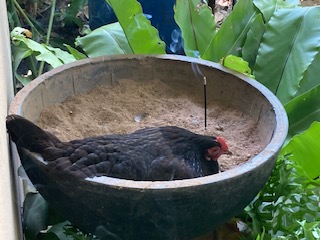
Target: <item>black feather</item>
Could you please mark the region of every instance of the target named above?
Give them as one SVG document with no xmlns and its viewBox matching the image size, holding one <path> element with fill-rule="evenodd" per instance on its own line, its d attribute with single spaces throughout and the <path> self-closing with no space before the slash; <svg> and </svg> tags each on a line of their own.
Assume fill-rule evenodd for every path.
<svg viewBox="0 0 320 240">
<path fill-rule="evenodd" d="M 206 150 L 214 146 L 220 146 L 215 137 L 198 135 L 182 128 L 170 126 L 148 128 L 142 129 L 130 134 L 116 135 L 110 135 L 86 138 L 81 140 L 76 140 L 69 142 L 62 142 L 55 136 L 43 130 L 23 117 L 16 115 L 9 115 L 6 122 L 8 132 L 12 139 L 16 144 L 18 148 L 22 148 L 40 154 L 48 164 L 44 166 L 47 172 L 59 172 L 72 175 L 78 178 L 82 178 L 98 176 L 109 176 L 119 178 L 137 180 L 170 180 L 192 178 L 218 173 L 219 167 L 217 161 L 209 161 L 205 159 Z"/>
</svg>

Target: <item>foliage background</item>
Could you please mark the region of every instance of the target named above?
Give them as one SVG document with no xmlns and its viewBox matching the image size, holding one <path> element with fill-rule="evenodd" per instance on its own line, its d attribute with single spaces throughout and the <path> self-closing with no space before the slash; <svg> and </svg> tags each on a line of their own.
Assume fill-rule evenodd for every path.
<svg viewBox="0 0 320 240">
<path fill-rule="evenodd" d="M 177 0 L 174 7 L 175 19 L 182 32 L 184 51 L 187 56 L 198 57 L 223 64 L 253 77 L 266 86 L 279 98 L 287 112 L 290 126 L 287 140 L 278 158 L 276 167 L 266 185 L 252 202 L 237 218 L 243 220 L 251 233 L 242 234 L 248 239 L 320 239 L 319 194 L 320 154 L 318 150 L 320 130 L 319 120 L 320 116 L 320 67 L 320 7 L 302 7 L 297 0 L 239 0 L 231 13 L 218 30 L 212 14 L 212 10 L 201 0 Z M 12 42 L 13 67 L 17 85 L 25 85 L 37 76 L 50 69 L 83 58 L 107 55 L 132 53 L 137 54 L 157 54 L 165 52 L 165 45 L 159 37 L 157 31 L 145 16 L 140 4 L 135 0 L 107 0 L 114 10 L 119 22 L 103 26 L 92 31 L 86 27 L 85 14 L 79 15 L 86 5 L 86 0 L 72 0 L 66 9 L 57 2 L 53 0 L 40 19 L 24 10 L 29 4 L 15 0 L 7 0 Z M 37 194 L 32 191 L 25 204 L 25 223 L 28 227 L 27 236 L 31 240 L 41 235 L 43 239 L 89 239 L 95 237 L 82 234 L 60 218 L 49 213 L 50 209 Z M 39 231 L 53 224 L 54 227 L 45 233 Z"/>
</svg>

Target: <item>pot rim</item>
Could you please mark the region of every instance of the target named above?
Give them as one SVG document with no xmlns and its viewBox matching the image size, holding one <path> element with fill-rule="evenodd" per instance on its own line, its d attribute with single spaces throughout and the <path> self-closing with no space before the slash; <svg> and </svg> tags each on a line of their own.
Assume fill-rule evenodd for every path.
<svg viewBox="0 0 320 240">
<path fill-rule="evenodd" d="M 75 61 L 75 62 L 63 65 L 45 73 L 35 79 L 17 93 L 9 107 L 9 114 L 18 114 L 23 115 L 22 108 L 22 103 L 29 93 L 49 77 L 70 68 L 77 67 L 85 64 L 103 61 L 108 61 L 126 59 L 132 59 L 141 60 L 151 58 L 156 58 L 166 60 L 180 61 L 192 63 L 193 62 L 222 71 L 235 76 L 250 85 L 257 90 L 266 98 L 273 108 L 274 114 L 275 112 L 276 123 L 272 138 L 265 148 L 250 160 L 236 167 L 221 173 L 197 178 L 180 180 L 166 181 L 137 181 L 113 178 L 105 176 L 85 179 L 86 181 L 97 184 L 108 185 L 115 188 L 140 189 L 166 189 L 192 187 L 200 185 L 212 184 L 216 182 L 220 182 L 232 178 L 238 177 L 243 174 L 249 172 L 255 168 L 269 160 L 279 152 L 286 138 L 288 130 L 288 120 L 286 112 L 283 106 L 275 95 L 263 85 L 256 80 L 232 70 L 224 67 L 217 63 L 196 58 L 178 55 L 165 54 L 161 55 L 144 55 L 125 54 L 119 55 L 98 57 Z"/>
</svg>

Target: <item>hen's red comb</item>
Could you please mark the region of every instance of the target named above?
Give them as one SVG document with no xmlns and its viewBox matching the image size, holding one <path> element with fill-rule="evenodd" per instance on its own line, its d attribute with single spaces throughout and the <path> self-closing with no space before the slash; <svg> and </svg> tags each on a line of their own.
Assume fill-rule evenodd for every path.
<svg viewBox="0 0 320 240">
<path fill-rule="evenodd" d="M 217 137 L 216 139 L 218 143 L 219 142 L 221 146 L 221 150 L 224 152 L 227 152 L 228 150 L 228 146 L 225 140 L 223 140 L 225 139 L 221 137 Z"/>
</svg>

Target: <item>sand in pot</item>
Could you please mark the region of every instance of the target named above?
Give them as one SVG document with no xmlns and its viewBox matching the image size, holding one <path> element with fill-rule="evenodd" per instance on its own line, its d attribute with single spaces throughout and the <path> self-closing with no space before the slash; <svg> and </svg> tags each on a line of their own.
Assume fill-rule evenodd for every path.
<svg viewBox="0 0 320 240">
<path fill-rule="evenodd" d="M 67 141 L 93 136 L 110 134 L 125 133 L 129 133 L 142 128 L 154 126 L 158 126 L 173 125 L 188 129 L 193 132 L 206 135 L 221 136 L 225 138 L 233 155 L 224 155 L 219 158 L 220 167 L 222 171 L 230 169 L 245 162 L 262 150 L 264 146 L 260 141 L 255 124 L 249 116 L 236 109 L 234 109 L 216 102 L 208 104 L 208 125 L 206 130 L 204 127 L 204 113 L 202 99 L 200 95 L 185 95 L 185 88 L 174 88 L 159 80 L 152 80 L 143 82 L 143 83 L 127 79 L 123 79 L 112 86 L 98 86 L 87 92 L 75 96 L 71 96 L 62 103 L 50 107 L 44 110 L 41 115 L 38 122 L 39 126 L 53 133 L 62 140 Z"/>
</svg>

